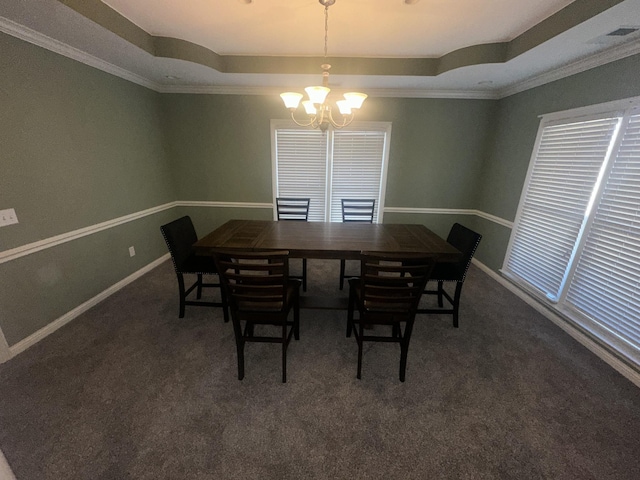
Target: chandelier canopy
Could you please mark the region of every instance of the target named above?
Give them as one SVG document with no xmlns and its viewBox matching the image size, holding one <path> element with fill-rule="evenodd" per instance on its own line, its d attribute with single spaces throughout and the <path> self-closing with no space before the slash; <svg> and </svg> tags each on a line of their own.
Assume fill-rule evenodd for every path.
<svg viewBox="0 0 640 480">
<path fill-rule="evenodd" d="M 301 102 L 308 116 L 306 121 L 300 122 L 295 117 L 295 113 L 304 95 L 296 92 L 285 92 L 280 95 L 284 102 L 286 108 L 290 110 L 292 119 L 297 125 L 305 127 L 309 126 L 325 131 L 331 126 L 335 128 L 341 128 L 350 124 L 354 120 L 356 110 L 361 107 L 368 95 L 358 92 L 349 92 L 344 94 L 344 99 L 335 102 L 338 108 L 341 117 L 337 120 L 333 117 L 331 104 L 327 101 L 330 92 L 329 83 L 329 74 L 330 64 L 325 63 L 321 65 L 322 73 L 322 85 L 305 87 L 309 99 Z M 325 7 L 325 23 L 324 56 L 326 61 L 327 53 L 328 31 L 328 8 L 335 3 L 335 0 L 319 0 L 319 3 Z"/>
</svg>

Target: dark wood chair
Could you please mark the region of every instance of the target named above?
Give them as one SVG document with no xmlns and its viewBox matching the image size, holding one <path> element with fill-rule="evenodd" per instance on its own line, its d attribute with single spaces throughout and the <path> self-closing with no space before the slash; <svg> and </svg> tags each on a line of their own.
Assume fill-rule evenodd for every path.
<svg viewBox="0 0 640 480">
<path fill-rule="evenodd" d="M 198 240 L 196 232 L 190 217 L 185 216 L 159 227 L 162 233 L 170 253 L 178 281 L 179 293 L 179 319 L 184 317 L 186 305 L 195 306 L 222 307 L 225 323 L 229 320 L 227 303 L 221 283 L 203 283 L 203 275 L 218 275 L 214 260 L 208 256 L 196 256 L 192 245 Z M 221 302 L 201 301 L 202 289 L 208 287 L 220 288 Z M 191 274 L 196 275 L 196 280 L 189 288 L 185 290 L 184 274 Z M 196 288 L 196 300 L 189 300 L 188 296 Z"/>
<path fill-rule="evenodd" d="M 436 290 L 425 290 L 424 294 L 437 295 L 438 308 L 432 308 L 418 309 L 419 314 L 453 314 L 453 326 L 458 329 L 459 323 L 459 307 L 462 288 L 464 283 L 469 266 L 482 237 L 483 236 L 458 223 L 455 223 L 448 234 L 447 241 L 464 254 L 458 263 L 437 263 L 433 271 L 430 281 L 438 282 Z M 455 289 L 453 296 L 445 290 L 444 283 L 455 283 Z M 447 300 L 451 308 L 444 308 L 443 298 Z"/>
<path fill-rule="evenodd" d="M 295 221 L 308 221 L 310 198 L 277 197 L 276 200 L 277 216 L 278 220 Z M 298 276 L 291 275 L 290 278 L 296 278 L 302 280 L 302 288 L 305 293 L 307 290 L 307 258 L 302 258 L 302 275 Z"/>
<path fill-rule="evenodd" d="M 342 219 L 343 223 L 354 222 L 373 223 L 375 207 L 375 199 L 341 199 L 342 213 Z M 339 286 L 340 290 L 343 290 L 345 278 L 355 278 L 356 276 L 345 276 L 346 265 L 346 261 L 341 259 L 340 268 L 340 273 Z"/>
<path fill-rule="evenodd" d="M 228 252 L 214 252 L 214 258 L 230 305 L 237 350 L 239 380 L 244 379 L 244 350 L 246 342 L 263 342 L 280 343 L 282 347 L 282 382 L 286 383 L 287 349 L 292 337 L 299 340 L 299 293 L 300 281 L 288 278 L 289 252 L 285 251 L 261 252 L 242 251 Z M 256 335 L 255 325 L 265 325 L 279 327 L 280 335 Z M 288 319 L 291 310 L 293 310 L 293 321 Z"/>
<path fill-rule="evenodd" d="M 354 333 L 358 346 L 357 378 L 361 379 L 363 345 L 364 341 L 399 343 L 401 350 L 399 378 L 404 383 L 408 350 L 417 308 L 421 297 L 434 266 L 434 259 L 420 254 L 383 254 L 361 253 L 361 277 L 349 279 L 349 302 L 347 328 L 347 337 Z M 372 325 L 391 325 L 391 335 L 373 334 Z M 353 314 L 358 311 L 358 318 Z"/>
</svg>

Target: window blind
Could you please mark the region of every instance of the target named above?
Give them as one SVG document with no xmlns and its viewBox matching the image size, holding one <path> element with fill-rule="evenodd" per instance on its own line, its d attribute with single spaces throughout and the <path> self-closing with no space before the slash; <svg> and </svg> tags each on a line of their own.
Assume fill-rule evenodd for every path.
<svg viewBox="0 0 640 480">
<path fill-rule="evenodd" d="M 325 221 L 325 211 L 327 180 L 327 136 L 316 130 L 288 129 L 278 129 L 275 131 L 276 165 L 277 197 L 294 197 L 311 198 L 308 221 Z"/>
<path fill-rule="evenodd" d="M 600 119 L 545 126 L 542 131 L 529 175 L 527 192 L 521 205 L 506 263 L 506 270 L 525 280 L 552 301 L 557 301 L 593 194 L 594 187 L 597 181 L 619 119 L 615 116 Z"/>
<path fill-rule="evenodd" d="M 371 131 L 358 132 L 348 131 L 335 131 L 334 135 L 331 189 L 331 201 L 330 222 L 342 222 L 341 199 L 345 198 L 372 199 L 376 200 L 374 219 L 377 218 L 377 211 L 379 204 L 384 151 L 385 132 Z"/>
<path fill-rule="evenodd" d="M 567 303 L 586 316 L 589 320 L 602 326 L 619 339 L 640 351 L 640 112 L 630 116 L 623 128 L 623 133 L 618 150 L 612 158 L 612 165 L 605 181 L 592 224 L 586 236 L 586 240 L 567 294 Z"/>
</svg>

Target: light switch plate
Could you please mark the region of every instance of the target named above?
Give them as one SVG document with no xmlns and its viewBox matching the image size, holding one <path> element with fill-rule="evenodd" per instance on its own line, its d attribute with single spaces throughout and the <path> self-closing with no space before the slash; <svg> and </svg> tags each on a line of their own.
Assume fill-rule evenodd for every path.
<svg viewBox="0 0 640 480">
<path fill-rule="evenodd" d="M 14 209 L 12 208 L 10 209 L 0 210 L 0 227 L 19 223 Z"/>
</svg>

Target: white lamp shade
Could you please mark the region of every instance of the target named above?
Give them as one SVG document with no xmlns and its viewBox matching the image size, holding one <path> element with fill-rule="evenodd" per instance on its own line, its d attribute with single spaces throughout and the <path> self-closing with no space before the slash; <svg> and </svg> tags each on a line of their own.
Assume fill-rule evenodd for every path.
<svg viewBox="0 0 640 480">
<path fill-rule="evenodd" d="M 359 109 L 362 105 L 364 101 L 368 96 L 365 94 L 357 92 L 349 92 L 344 94 L 346 101 L 348 101 L 352 109 Z"/>
<path fill-rule="evenodd" d="M 310 100 L 307 100 L 302 102 L 303 106 L 305 110 L 308 115 L 315 115 L 316 113 L 316 109 L 314 105 Z"/>
<path fill-rule="evenodd" d="M 280 94 L 281 98 L 282 98 L 286 108 L 292 109 L 296 110 L 303 96 L 302 94 L 294 92 L 285 92 Z"/>
<path fill-rule="evenodd" d="M 338 105 L 339 110 L 342 115 L 351 115 L 352 111 L 351 110 L 351 105 L 347 99 L 343 100 L 336 101 L 337 107 Z"/>
<path fill-rule="evenodd" d="M 305 90 L 307 93 L 311 102 L 315 104 L 323 104 L 330 90 L 328 87 L 318 86 L 313 86 L 309 87 L 306 87 Z"/>
</svg>

